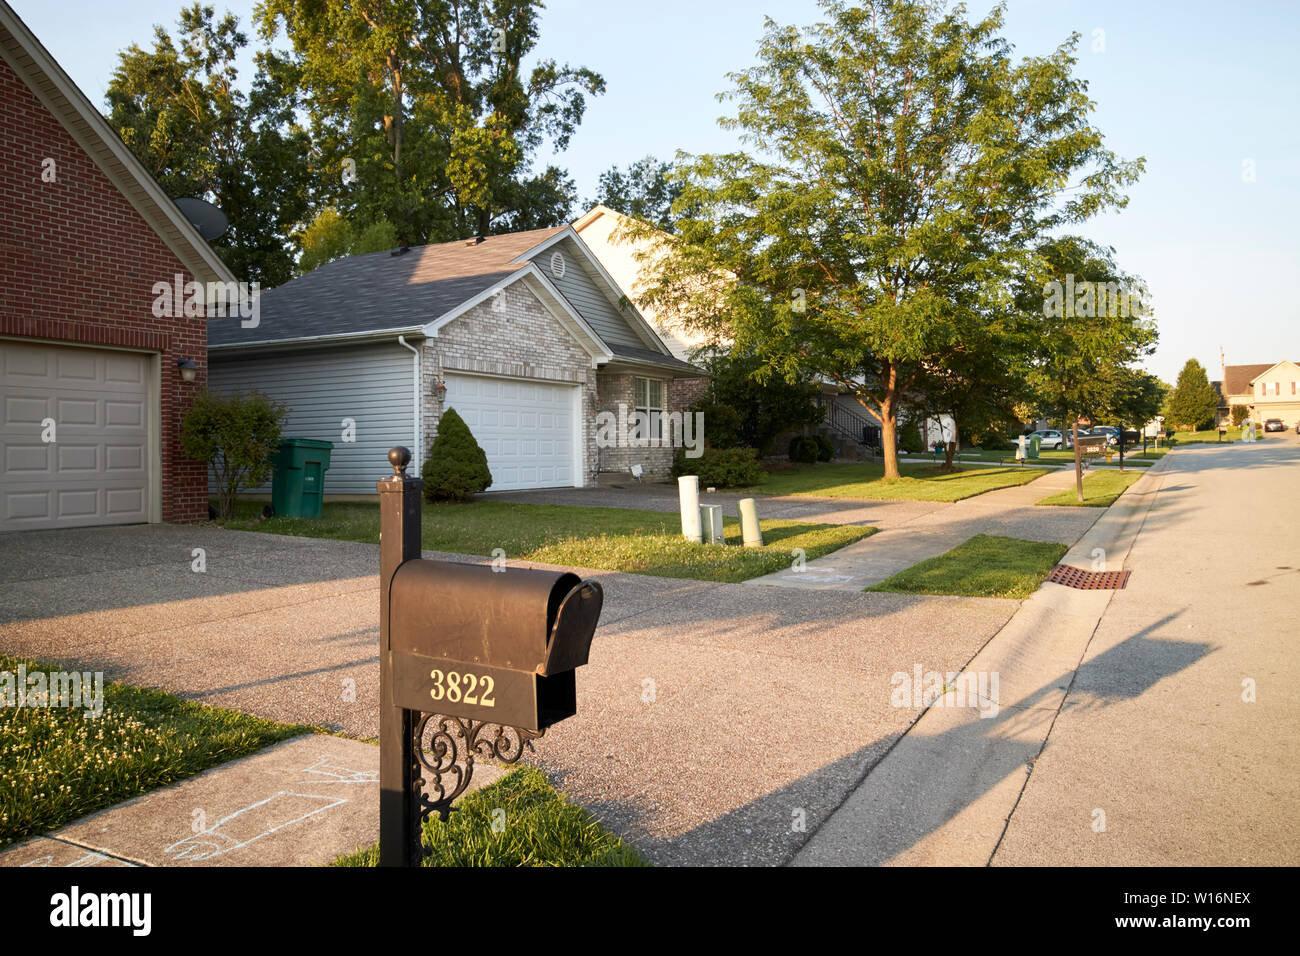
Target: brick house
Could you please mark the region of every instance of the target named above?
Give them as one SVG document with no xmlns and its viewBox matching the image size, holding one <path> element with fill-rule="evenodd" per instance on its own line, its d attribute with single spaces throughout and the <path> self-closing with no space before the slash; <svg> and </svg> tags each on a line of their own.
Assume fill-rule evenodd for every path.
<svg viewBox="0 0 1300 956">
<path fill-rule="evenodd" d="M 203 317 L 155 318 L 155 282 L 234 282 L 233 276 L 9 6 L 0 0 L 0 201 L 0 531 L 157 521 L 188 522 L 207 518 L 206 474 L 203 463 L 183 459 L 177 446 L 179 419 L 205 380 L 206 332 Z M 197 381 L 184 383 L 177 370 L 182 358 L 196 363 Z"/>
<path fill-rule="evenodd" d="M 417 469 L 423 463 L 445 409 L 455 407 L 487 454 L 493 491 L 594 485 L 600 472 L 626 474 L 636 464 L 650 478 L 669 475 L 675 448 L 671 413 L 683 411 L 673 398 L 675 382 L 702 378 L 704 372 L 673 355 L 655 330 L 629 302 L 572 228 L 567 226 L 344 257 L 261 295 L 259 326 L 245 330 L 239 323 L 210 323 L 208 346 L 212 389 L 228 393 L 260 391 L 288 406 L 285 435 L 334 441 L 325 487 L 329 496 L 370 495 L 385 472 L 386 451 L 396 443 L 411 446 Z M 638 411 L 665 422 L 662 434 L 640 442 L 631 426 L 613 442 L 601 438 L 600 419 L 631 418 Z"/>
</svg>

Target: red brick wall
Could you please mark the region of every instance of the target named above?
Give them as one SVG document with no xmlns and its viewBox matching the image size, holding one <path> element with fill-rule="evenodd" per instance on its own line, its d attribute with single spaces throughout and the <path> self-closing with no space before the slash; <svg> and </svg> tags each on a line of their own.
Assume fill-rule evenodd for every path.
<svg viewBox="0 0 1300 956">
<path fill-rule="evenodd" d="M 206 381 L 206 330 L 204 318 L 155 318 L 152 313 L 154 282 L 171 281 L 177 272 L 192 277 L 151 228 L 5 62 L 0 60 L 0 217 L 0 335 L 31 337 L 85 344 L 111 345 L 162 353 L 161 398 L 162 520 L 180 522 L 203 520 L 208 516 L 205 465 L 183 458 L 177 446 L 179 419 Z M 189 386 L 180 381 L 175 362 L 183 355 L 199 364 L 198 380 Z M 44 159 L 54 159 L 55 182 L 41 181 Z"/>
</svg>

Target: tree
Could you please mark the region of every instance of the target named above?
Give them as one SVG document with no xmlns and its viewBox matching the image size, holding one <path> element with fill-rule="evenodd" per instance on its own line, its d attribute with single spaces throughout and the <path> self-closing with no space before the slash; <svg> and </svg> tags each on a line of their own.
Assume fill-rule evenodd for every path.
<svg viewBox="0 0 1300 956">
<path fill-rule="evenodd" d="M 544 141 L 563 151 L 583 118 L 587 96 L 604 92 L 604 80 L 591 70 L 540 58 L 525 72 L 522 63 L 537 54 L 540 0 L 265 0 L 257 15 L 267 41 L 283 30 L 293 48 L 275 57 L 295 77 L 320 155 L 317 170 L 326 186 L 324 199 L 358 222 L 384 219 L 396 225 L 401 243 L 409 245 L 482 235 L 522 219 L 549 225 L 568 220 L 564 174 L 553 167 L 536 176 L 531 164 Z"/>
<path fill-rule="evenodd" d="M 708 395 L 692 409 L 704 412 L 705 437 L 713 447 L 727 447 L 730 442 L 757 449 L 760 455 L 770 454 L 775 439 L 783 432 L 815 425 L 822 420 L 823 412 L 815 403 L 815 388 L 809 381 L 792 381 L 772 376 L 765 382 L 759 381 L 763 362 L 752 353 L 734 350 L 729 353 L 719 353 L 702 360 L 710 375 Z M 734 415 L 722 413 L 721 429 L 715 434 L 711 421 L 716 421 L 719 415 L 710 416 L 710 409 L 721 406 L 730 409 Z"/>
<path fill-rule="evenodd" d="M 1153 352 L 1158 337 L 1154 325 L 1146 319 L 1145 287 L 1139 278 L 1122 272 L 1114 260 L 1114 250 L 1073 235 L 1044 241 L 1037 249 L 1039 269 L 1018 281 L 1016 295 L 1017 308 L 1034 334 L 1036 346 L 1028 381 L 1036 389 L 1037 405 L 1059 420 L 1063 431 L 1069 430 L 1082 413 L 1104 418 L 1119 413 L 1126 403 L 1138 404 L 1150 384 L 1135 364 Z M 1076 493 L 1083 502 L 1082 475 L 1076 445 Z"/>
<path fill-rule="evenodd" d="M 162 26 L 156 27 L 153 46 L 148 51 L 134 44 L 121 53 L 106 95 L 108 121 L 171 198 L 205 198 L 219 207 L 230 221 L 230 230 L 211 244 L 237 277 L 274 287 L 292 277 L 293 255 L 286 238 L 307 213 L 310 201 L 307 133 L 294 125 L 293 100 L 284 86 L 285 75 L 261 67 L 248 96 L 238 90 L 236 59 L 248 42 L 233 14 L 216 21 L 212 7 L 195 4 L 180 11 L 176 41 Z"/>
<path fill-rule="evenodd" d="M 760 356 L 767 377 L 815 374 L 836 383 L 881 419 L 886 477 L 899 477 L 895 435 L 900 406 L 932 367 L 977 336 L 988 316 L 1013 308 L 1005 291 L 1014 277 L 1032 269 L 1039 238 L 1127 201 L 1121 190 L 1136 179 L 1143 162 L 1123 163 L 1104 147 L 1083 82 L 1073 75 L 1077 33 L 1048 55 L 1015 60 L 1001 30 L 1004 13 L 1000 6 L 979 22 L 967 23 L 961 7 L 947 14 L 932 4 L 902 0 L 869 0 L 860 6 L 822 0 L 827 22 L 807 33 L 768 21 L 756 66 L 730 75 L 737 112 L 722 125 L 739 132 L 752 151 L 678 158 L 683 192 L 676 202 L 678 239 L 658 261 L 644 300 L 661 314 L 677 315 L 687 327 L 713 332 Z"/>
<path fill-rule="evenodd" d="M 326 263 L 348 255 L 356 255 L 392 249 L 398 245 L 396 229 L 384 219 L 374 222 L 358 231 L 332 206 L 326 206 L 302 232 L 298 238 L 301 251 L 297 265 L 298 274 L 305 274 Z"/>
<path fill-rule="evenodd" d="M 430 501 L 469 501 L 473 495 L 485 490 L 493 483 L 485 453 L 474 438 L 469 428 L 454 408 L 444 410 L 439 422 L 437 433 L 422 471 L 425 498 Z"/>
<path fill-rule="evenodd" d="M 1237 405 L 1232 405 L 1231 412 L 1232 422 L 1235 427 L 1240 428 L 1242 424 L 1249 415 L 1249 410 L 1247 406 Z"/>
<path fill-rule="evenodd" d="M 648 155 L 628 166 L 626 173 L 615 164 L 599 176 L 596 196 L 587 202 L 589 206 L 600 204 L 628 216 L 644 221 L 667 233 L 674 233 L 676 217 L 673 211 L 673 204 L 682 194 L 683 186 L 672 179 L 672 165 Z"/>
<path fill-rule="evenodd" d="M 1195 359 L 1189 359 L 1179 374 L 1175 387 L 1169 398 L 1168 404 L 1170 423 L 1175 426 L 1193 430 L 1208 428 L 1213 425 L 1219 401 L 1218 394 L 1210 383 L 1205 368 Z"/>
<path fill-rule="evenodd" d="M 260 486 L 270 477 L 273 457 L 280 443 L 281 428 L 287 409 L 258 392 L 225 396 L 202 391 L 182 420 L 180 447 L 186 457 L 208 463 L 212 470 L 217 490 L 219 516 L 224 520 L 232 519 L 239 490 Z"/>
</svg>

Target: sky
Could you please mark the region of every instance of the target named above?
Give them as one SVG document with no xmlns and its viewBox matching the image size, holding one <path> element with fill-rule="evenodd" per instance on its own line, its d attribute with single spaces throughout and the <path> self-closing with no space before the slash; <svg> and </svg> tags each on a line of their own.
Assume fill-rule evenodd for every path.
<svg viewBox="0 0 1300 956">
<path fill-rule="evenodd" d="M 1220 377 L 1220 348 L 1229 365 L 1300 359 L 1300 1 L 1215 3 L 1168 0 L 1008 0 L 1005 34 L 1020 55 L 1045 55 L 1075 32 L 1081 34 L 1077 69 L 1097 107 L 1092 119 L 1121 158 L 1146 157 L 1146 173 L 1130 191 L 1128 207 L 1092 220 L 1077 231 L 1116 250 L 1118 264 L 1148 282 L 1161 342 L 1147 367 L 1171 383 L 1189 357 L 1198 359 L 1214 380 Z M 727 109 L 715 96 L 730 87 L 725 74 L 752 65 L 766 15 L 782 24 L 805 25 L 819 19 L 814 0 L 550 0 L 542 18 L 540 55 L 595 69 L 606 78 L 607 93 L 591 101 L 583 124 L 565 153 L 538 159 L 568 168 L 584 199 L 594 194 L 599 173 L 649 155 L 668 160 L 680 150 L 694 153 L 732 149 L 737 142 L 715 122 Z M 182 0 L 8 0 L 94 104 L 100 106 L 119 51 L 131 44 L 150 45 L 155 23 L 172 28 Z M 205 0 L 250 24 L 254 0 Z M 984 13 L 991 5 L 973 0 L 971 16 Z"/>
</svg>

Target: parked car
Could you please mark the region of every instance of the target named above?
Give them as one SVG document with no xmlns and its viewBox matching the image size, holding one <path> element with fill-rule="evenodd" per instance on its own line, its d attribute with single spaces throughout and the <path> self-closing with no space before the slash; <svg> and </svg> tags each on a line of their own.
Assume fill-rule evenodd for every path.
<svg viewBox="0 0 1300 956">
<path fill-rule="evenodd" d="M 1117 445 L 1119 440 L 1120 430 L 1117 426 L 1094 426 L 1089 433 L 1092 435 L 1097 435 L 1106 434 L 1108 445 Z"/>
<path fill-rule="evenodd" d="M 1072 445 L 1072 439 L 1067 435 L 1063 435 L 1060 430 L 1045 429 L 1032 432 L 1028 437 L 1032 438 L 1036 436 L 1040 439 L 1040 449 L 1058 450 Z"/>
<path fill-rule="evenodd" d="M 1285 431 L 1285 426 L 1281 419 L 1275 418 L 1265 420 L 1264 427 L 1265 432 L 1280 432 Z"/>
</svg>

